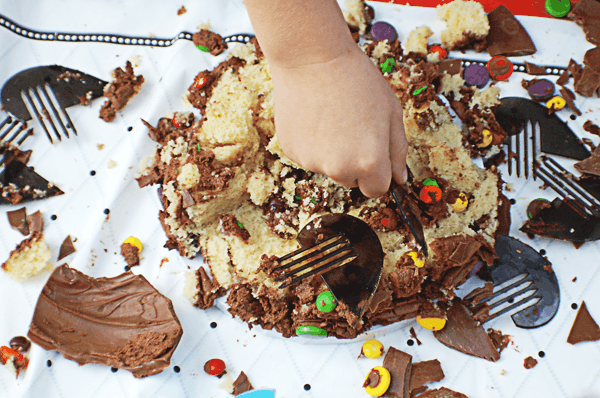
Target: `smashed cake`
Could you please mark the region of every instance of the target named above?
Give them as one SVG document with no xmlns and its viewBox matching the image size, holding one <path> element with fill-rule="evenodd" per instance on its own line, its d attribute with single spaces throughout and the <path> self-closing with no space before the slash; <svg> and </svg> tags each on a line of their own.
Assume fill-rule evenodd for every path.
<svg viewBox="0 0 600 398">
<path fill-rule="evenodd" d="M 8 260 L 1 265 L 1 268 L 9 274 L 14 280 L 22 281 L 36 276 L 47 270 L 51 270 L 54 266 L 49 261 L 52 256 L 52 251 L 46 243 L 42 232 L 36 231 L 29 237 L 24 240 L 11 252 Z"/>
<path fill-rule="evenodd" d="M 229 312 L 251 325 L 260 325 L 265 329 L 275 329 L 286 337 L 294 336 L 298 326 L 315 326 L 325 329 L 330 336 L 352 338 L 375 325 L 386 325 L 420 315 L 445 314 L 435 301 L 453 299 L 453 289 L 462 284 L 479 261 L 490 266 L 495 258 L 494 237 L 499 225 L 498 216 L 501 182 L 496 171 L 480 169 L 472 161 L 463 131 L 452 120 L 447 108 L 439 98 L 443 77 L 433 64 L 404 57 L 400 42 L 375 42 L 362 47 L 375 64 L 390 55 L 399 60 L 394 72 L 384 74 L 404 107 L 404 120 L 409 147 L 407 162 L 410 171 L 407 197 L 404 204 L 411 206 L 423 223 L 430 258 L 424 258 L 389 194 L 373 199 L 366 198 L 356 189 L 346 189 L 325 176 L 307 171 L 287 158 L 281 151 L 275 134 L 272 85 L 269 68 L 255 38 L 250 43 L 233 48 L 228 58 L 213 70 L 199 72 L 188 90 L 188 100 L 202 115 L 198 121 L 193 113 L 176 113 L 161 118 L 155 126 L 147 122 L 150 137 L 159 143 L 155 153 L 143 159 L 136 179 L 141 187 L 158 183 L 163 208 L 158 215 L 167 237 L 166 246 L 191 259 L 201 253 L 211 273 L 202 268 L 188 274 L 184 294 L 197 306 L 204 309 L 212 307 L 216 298 L 228 293 Z M 277 259 L 297 249 L 296 234 L 311 220 L 328 213 L 347 213 L 366 221 L 379 236 L 385 255 L 381 280 L 366 312 L 355 328 L 343 302 L 328 314 L 317 309 L 316 297 L 327 288 L 320 276 L 314 276 L 282 290 L 273 279 Z M 434 180 L 442 193 L 437 200 L 425 203 L 419 194 L 430 180 Z M 497 101 L 497 90 L 485 94 Z M 455 206 L 460 198 L 464 206 Z"/>
<path fill-rule="evenodd" d="M 488 18 L 481 3 L 474 1 L 456 0 L 449 3 L 437 6 L 437 14 L 439 18 L 447 23 L 447 27 L 441 34 L 441 39 L 443 46 L 449 50 L 460 50 L 473 49 L 478 52 L 483 51 L 487 45 L 486 38 L 490 29 Z"/>
</svg>

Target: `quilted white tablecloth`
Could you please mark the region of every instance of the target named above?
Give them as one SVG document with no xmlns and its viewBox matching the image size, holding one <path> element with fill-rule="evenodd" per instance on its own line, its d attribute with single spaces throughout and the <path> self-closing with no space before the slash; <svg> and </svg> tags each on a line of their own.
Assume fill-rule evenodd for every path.
<svg viewBox="0 0 600 398">
<path fill-rule="evenodd" d="M 80 136 L 50 146 L 38 124 L 32 123 L 37 134 L 23 145 L 34 150 L 31 163 L 38 172 L 64 190 L 64 195 L 26 205 L 29 213 L 41 209 L 46 225 L 44 233 L 56 260 L 61 242 L 69 234 L 75 239 L 76 253 L 66 258 L 69 265 L 95 277 L 119 275 L 126 265 L 118 247 L 127 236 L 137 236 L 144 244 L 143 259 L 133 272 L 143 274 L 162 293 L 171 298 L 185 332 L 172 360 L 172 366 L 159 375 L 137 380 L 127 371 L 112 372 L 109 367 L 91 364 L 83 366 L 33 345 L 29 369 L 17 380 L 6 369 L 0 368 L 0 397 L 228 397 L 219 380 L 204 373 L 203 365 L 210 358 L 222 358 L 233 380 L 243 370 L 256 388 L 274 389 L 278 398 L 313 397 L 367 397 L 361 385 L 369 370 L 383 360 L 356 359 L 366 335 L 355 341 L 332 341 L 322 345 L 306 339 L 284 339 L 244 324 L 217 308 L 206 311 L 195 309 L 182 296 L 185 272 L 202 266 L 202 259 L 188 260 L 163 248 L 165 237 L 157 217 L 160 204 L 155 187 L 139 189 L 134 179 L 141 157 L 151 153 L 156 144 L 148 137 L 142 118 L 153 124 L 168 112 L 189 110 L 181 99 L 198 71 L 215 67 L 226 55 L 215 57 L 197 50 L 191 42 L 182 40 L 167 48 L 126 46 L 102 43 L 39 42 L 21 37 L 0 27 L 0 85 L 20 70 L 36 66 L 56 64 L 76 69 L 109 81 L 111 71 L 131 59 L 146 81 L 140 94 L 109 124 L 97 118 L 102 100 L 93 101 L 90 107 L 78 106 L 67 109 Z M 445 386 L 475 398 L 494 397 L 554 397 L 585 398 L 600 397 L 600 343 L 566 344 L 566 339 L 576 313 L 572 306 L 585 300 L 593 317 L 600 321 L 600 244 L 591 242 L 576 250 L 571 243 L 542 238 L 531 240 L 517 230 L 526 218 L 525 209 L 530 200 L 541 196 L 552 200 L 557 195 L 551 190 L 539 190 L 540 182 L 526 182 L 504 175 L 513 188 L 507 197 L 515 199 L 511 234 L 538 249 L 545 249 L 560 283 L 561 303 L 557 316 L 546 326 L 533 330 L 518 329 L 507 315 L 485 324 L 512 336 L 512 343 L 496 364 L 449 350 L 412 320 L 375 333 L 387 348 L 391 345 L 412 355 L 414 362 L 438 358 L 447 377 L 429 387 Z M 194 32 L 201 23 L 207 22 L 222 36 L 253 31 L 242 0 L 197 0 L 183 4 L 170 1 L 114 0 L 94 1 L 0 0 L 0 13 L 31 29 L 80 33 L 110 33 L 138 36 L 174 37 L 181 31 Z M 593 46 L 586 41 L 580 27 L 569 21 L 528 17 L 520 17 L 538 48 L 537 55 L 518 58 L 539 64 L 566 65 L 571 57 L 581 62 L 584 52 Z M 16 335 L 26 335 L 37 298 L 49 274 L 19 284 L 0 271 L 0 346 Z M 436 33 L 429 42 L 437 42 L 444 23 L 436 21 L 434 9 L 373 3 L 378 18 L 396 26 L 402 42 L 413 28 L 427 23 Z M 599 138 L 585 133 L 581 127 L 586 120 L 600 122 L 600 98 L 584 99 L 578 95 L 577 104 L 585 115 L 571 121 L 568 109 L 557 113 L 579 135 L 598 143 Z M 4 213 L 22 206 L 4 206 L 0 212 L 0 263 L 24 237 L 10 227 Z M 506 83 L 501 83 L 502 95 L 528 96 L 519 83 L 529 76 L 517 73 Z M 414 326 L 423 345 L 408 345 L 410 326 Z M 538 359 L 538 366 L 528 371 L 522 365 L 527 355 Z M 467 53 L 469 57 L 488 60 L 487 54 Z M 176 15 L 184 4 L 188 13 Z M 570 168 L 573 162 L 560 160 Z M 170 260 L 159 267 L 163 258 Z"/>
</svg>

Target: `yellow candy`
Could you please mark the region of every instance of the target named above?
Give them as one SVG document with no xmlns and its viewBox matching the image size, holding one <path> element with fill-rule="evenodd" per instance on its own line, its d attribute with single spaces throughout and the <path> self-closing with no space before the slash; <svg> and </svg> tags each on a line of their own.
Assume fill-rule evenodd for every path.
<svg viewBox="0 0 600 398">
<path fill-rule="evenodd" d="M 551 110 L 554 106 L 554 109 L 558 111 L 559 110 L 563 109 L 566 105 L 566 103 L 565 99 L 560 96 L 554 96 L 546 103 L 546 107 Z"/>
<path fill-rule="evenodd" d="M 426 329 L 434 331 L 437 331 L 443 329 L 446 323 L 446 320 L 442 318 L 422 318 L 421 316 L 417 315 L 415 319 L 419 325 Z"/>
<path fill-rule="evenodd" d="M 492 133 L 489 130 L 485 129 L 487 130 L 483 130 L 483 140 L 478 145 L 477 143 L 477 147 L 482 148 L 488 147 L 492 142 L 493 141 L 493 137 Z"/>
<path fill-rule="evenodd" d="M 451 207 L 455 213 L 460 213 L 466 210 L 466 209 L 468 205 L 468 199 L 465 193 L 460 193 L 455 203 L 453 203 Z"/>
<path fill-rule="evenodd" d="M 140 253 L 141 253 L 143 246 L 140 240 L 139 239 L 132 236 L 130 237 L 129 237 L 122 243 L 130 244 L 136 247 Z"/>
<path fill-rule="evenodd" d="M 418 253 L 413 251 L 414 252 L 409 252 L 408 255 L 412 258 L 415 265 L 420 268 L 424 266 L 425 262 L 424 260 L 419 258 L 418 255 Z"/>
<path fill-rule="evenodd" d="M 385 367 L 377 366 L 370 371 L 365 380 L 365 384 L 364 386 L 368 394 L 374 397 L 379 397 L 383 395 L 388 389 L 390 385 L 391 381 L 391 377 L 389 372 Z M 369 386 L 367 381 L 371 372 L 377 372 L 379 375 L 379 382 L 376 386 L 372 387 Z"/>
<path fill-rule="evenodd" d="M 373 359 L 378 358 L 382 356 L 385 350 L 383 344 L 377 340 L 371 339 L 366 341 L 363 345 L 361 354 L 365 355 L 367 358 L 371 358 Z"/>
</svg>

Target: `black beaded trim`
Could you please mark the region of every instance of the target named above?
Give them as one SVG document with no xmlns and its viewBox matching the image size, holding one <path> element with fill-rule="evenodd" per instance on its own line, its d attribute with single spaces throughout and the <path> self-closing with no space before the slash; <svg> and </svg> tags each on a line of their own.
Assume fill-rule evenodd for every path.
<svg viewBox="0 0 600 398">
<path fill-rule="evenodd" d="M 560 76 L 564 71 L 568 71 L 567 67 L 561 66 L 542 66 L 545 70 L 548 75 Z M 488 61 L 484 61 L 468 59 L 459 58 L 462 62 L 462 66 L 466 67 L 472 64 L 476 64 L 486 66 Z M 517 63 L 513 62 L 513 71 L 518 72 L 527 73 L 526 64 Z M 572 75 L 569 73 L 570 77 Z"/>
<path fill-rule="evenodd" d="M 192 41 L 192 33 L 185 31 L 181 32 L 173 38 L 156 38 L 129 36 L 99 33 L 85 33 L 81 34 L 61 32 L 43 32 L 30 29 L 20 25 L 12 20 L 0 14 L 0 26 L 5 28 L 22 37 L 35 40 L 44 41 L 75 42 L 95 42 L 125 45 L 136 45 L 147 46 L 168 47 L 172 45 L 177 41 L 181 39 Z M 255 36 L 251 34 L 237 34 L 228 37 L 224 37 L 223 41 L 227 43 L 247 43 Z"/>
</svg>

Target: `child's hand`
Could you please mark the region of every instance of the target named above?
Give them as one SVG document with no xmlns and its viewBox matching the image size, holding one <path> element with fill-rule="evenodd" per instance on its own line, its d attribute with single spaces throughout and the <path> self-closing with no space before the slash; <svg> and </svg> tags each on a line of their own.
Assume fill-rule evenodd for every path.
<svg viewBox="0 0 600 398">
<path fill-rule="evenodd" d="M 326 175 L 346 187 L 358 187 L 367 197 L 378 197 L 387 192 L 392 178 L 402 184 L 406 179 L 406 164 L 407 142 L 405 137 L 401 105 L 389 85 L 369 58 L 357 47 L 353 47 L 331 60 L 302 65 L 270 65 L 274 84 L 275 120 L 277 134 L 281 147 L 287 156 L 307 169 Z"/>
</svg>

